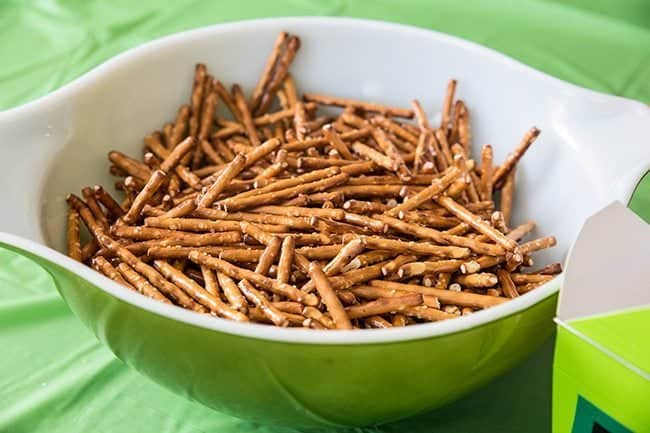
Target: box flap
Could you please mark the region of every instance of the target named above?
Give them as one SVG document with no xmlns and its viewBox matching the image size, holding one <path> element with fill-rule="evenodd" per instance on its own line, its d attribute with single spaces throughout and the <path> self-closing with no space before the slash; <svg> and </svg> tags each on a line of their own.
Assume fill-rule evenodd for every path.
<svg viewBox="0 0 650 433">
<path fill-rule="evenodd" d="M 646 305 L 650 305 L 650 226 L 619 202 L 614 202 L 588 219 L 585 223 L 567 259 L 564 281 L 559 300 L 558 317 L 565 322 L 578 318 Z"/>
</svg>

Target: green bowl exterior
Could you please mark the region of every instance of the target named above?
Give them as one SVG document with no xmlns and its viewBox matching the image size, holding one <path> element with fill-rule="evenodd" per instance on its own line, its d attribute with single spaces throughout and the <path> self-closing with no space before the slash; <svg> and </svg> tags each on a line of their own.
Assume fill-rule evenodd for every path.
<svg viewBox="0 0 650 433">
<path fill-rule="evenodd" d="M 147 311 L 116 298 L 76 275 L 50 262 L 29 254 L 51 274 L 59 291 L 73 312 L 124 362 L 167 388 L 216 410 L 258 422 L 307 427 L 325 426 L 365 426 L 385 423 L 434 409 L 459 398 L 493 379 L 525 358 L 551 334 L 557 297 L 553 295 L 526 310 L 462 332 L 411 341 L 353 345 L 301 344 L 249 338 L 194 326 Z"/>
</svg>

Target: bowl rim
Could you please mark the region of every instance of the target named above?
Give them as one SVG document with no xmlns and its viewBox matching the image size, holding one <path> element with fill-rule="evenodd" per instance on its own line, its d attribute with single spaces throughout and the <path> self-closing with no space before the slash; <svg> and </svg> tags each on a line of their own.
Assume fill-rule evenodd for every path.
<svg viewBox="0 0 650 433">
<path fill-rule="evenodd" d="M 562 274 L 531 292 L 494 307 L 450 320 L 400 328 L 342 331 L 284 328 L 252 323 L 241 323 L 197 313 L 174 306 L 164 304 L 127 289 L 88 267 L 73 260 L 52 248 L 18 236 L 0 232 L 0 242 L 13 246 L 49 261 L 81 277 L 101 290 L 125 302 L 149 312 L 191 325 L 238 336 L 272 341 L 301 344 L 334 345 L 382 344 L 432 338 L 467 331 L 527 310 L 557 292 L 563 278 Z M 612 101 L 643 105 L 639 102 L 597 92 L 568 83 L 536 70 L 494 50 L 460 38 L 435 31 L 408 25 L 365 19 L 334 17 L 291 17 L 247 20 L 213 25 L 165 36 L 129 49 L 107 60 L 76 79 L 51 93 L 20 106 L 0 112 L 2 120 L 32 115 L 37 111 L 43 110 L 83 89 L 113 70 L 147 52 L 154 51 L 166 45 L 184 39 L 200 38 L 247 27 L 251 29 L 274 28 L 307 22 L 312 26 L 354 26 L 358 28 L 380 29 L 387 32 L 408 33 L 415 37 L 435 38 L 492 59 L 526 74 L 537 74 L 539 78 L 556 85 L 561 84 L 578 90 L 586 95 Z M 627 202 L 635 187 L 631 185 L 624 190 L 630 195 L 618 199 Z"/>
</svg>

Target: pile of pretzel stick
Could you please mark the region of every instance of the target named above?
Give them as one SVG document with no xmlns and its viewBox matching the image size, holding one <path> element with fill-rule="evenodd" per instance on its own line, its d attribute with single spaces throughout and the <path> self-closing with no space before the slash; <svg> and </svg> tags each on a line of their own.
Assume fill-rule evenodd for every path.
<svg viewBox="0 0 650 433">
<path fill-rule="evenodd" d="M 68 195 L 67 243 L 69 256 L 88 265 L 127 288 L 164 303 L 236 321 L 318 329 L 388 328 L 449 319 L 501 304 L 537 288 L 562 271 L 559 263 L 533 268 L 532 253 L 556 245 L 554 236 L 525 240 L 535 228 L 534 222 L 511 223 L 517 163 L 540 133 L 533 127 L 500 165 L 494 162 L 492 147 L 484 144 L 478 156 L 473 157 L 469 109 L 456 97 L 456 80 L 449 81 L 442 104 L 440 122 L 434 125 L 416 99 L 406 109 L 317 93 L 298 94 L 289 68 L 300 46 L 300 39 L 283 31 L 278 37 L 257 84 L 248 99 L 236 83 L 229 90 L 201 64 L 196 65 L 190 100 L 179 108 L 175 119 L 145 137 L 142 159 L 114 151 L 109 152 L 110 173 L 119 178 L 114 187 L 124 198 L 117 199 L 103 186 L 83 187 L 81 196 Z"/>
</svg>

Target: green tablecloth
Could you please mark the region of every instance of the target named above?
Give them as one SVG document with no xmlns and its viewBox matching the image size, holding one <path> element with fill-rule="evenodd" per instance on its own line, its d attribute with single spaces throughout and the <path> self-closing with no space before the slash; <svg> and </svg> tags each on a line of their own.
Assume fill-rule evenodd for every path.
<svg viewBox="0 0 650 433">
<path fill-rule="evenodd" d="M 125 49 L 166 34 L 220 22 L 259 17 L 298 15 L 337 15 L 390 20 L 443 31 L 487 45 L 557 77 L 598 90 L 650 102 L 650 3 L 645 0 L 483 1 L 369 1 L 338 0 L 222 1 L 181 0 L 173 2 L 116 0 L 112 1 L 59 0 L 23 1 L 2 0 L 0 10 L 0 109 L 9 108 L 52 91 L 95 65 Z M 56 292 L 47 274 L 35 265 L 16 265 L 27 260 L 0 249 L 0 432 L 240 432 L 244 431 L 289 432 L 293 429 L 262 426 L 225 416 L 173 395 L 124 366 L 75 319 Z M 362 430 L 370 432 L 549 432 L 550 413 L 552 341 L 546 345 L 521 366 L 475 394 L 441 410 L 392 425 Z"/>
</svg>

